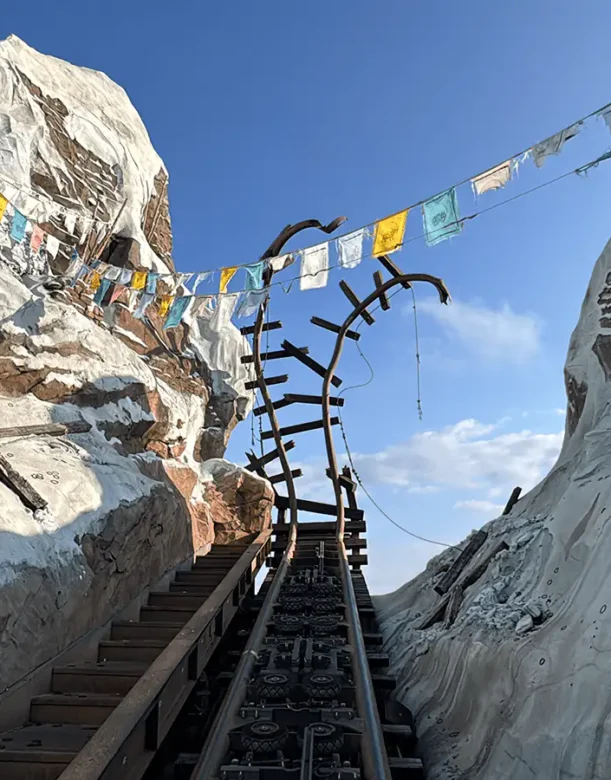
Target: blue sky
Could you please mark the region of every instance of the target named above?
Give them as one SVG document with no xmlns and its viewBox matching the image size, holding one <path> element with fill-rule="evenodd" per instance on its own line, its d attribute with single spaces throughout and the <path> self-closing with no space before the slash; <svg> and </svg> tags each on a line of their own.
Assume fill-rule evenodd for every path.
<svg viewBox="0 0 611 780">
<path fill-rule="evenodd" d="M 353 229 L 422 199 L 509 157 L 611 100 L 610 4 L 601 0 L 559 5 L 551 0 L 421 4 L 336 0 L 332 3 L 243 2 L 218 4 L 65 0 L 55 5 L 36 1 L 4 10 L 0 35 L 15 33 L 39 50 L 105 72 L 128 91 L 170 173 L 170 196 L 177 269 L 192 271 L 255 260 L 285 224 L 312 217 L 324 221 L 346 214 Z M 367 388 L 347 392 L 344 420 L 359 471 L 372 494 L 394 519 L 413 532 L 453 544 L 494 515 L 516 483 L 531 488 L 552 464 L 561 440 L 565 402 L 562 369 L 570 332 L 575 325 L 591 269 L 609 234 L 610 171 L 607 162 L 584 179 L 574 176 L 468 222 L 461 236 L 430 249 L 416 239 L 394 258 L 403 269 L 442 275 L 453 295 L 452 309 L 440 310 L 427 289 L 418 289 L 424 420 L 417 416 L 413 321 L 409 295 L 399 295 L 359 342 L 375 371 Z M 274 290 L 270 313 L 284 322 L 284 335 L 325 363 L 332 347 L 332 337 L 308 324 L 311 314 L 341 321 L 347 310 L 334 272 L 325 291 Z M 376 593 L 392 589 L 417 572 L 436 548 L 400 533 L 361 497 L 369 522 L 369 582 Z M 458 191 L 462 215 L 491 205 L 585 163 L 611 146 L 607 128 L 595 121 L 538 171 L 530 161 L 503 192 L 484 195 L 476 205 L 467 185 Z M 303 494 L 325 498 L 330 492 L 321 474 L 323 445 L 318 433 L 301 434 L 292 459 L 304 466 Z M 338 369 L 345 386 L 367 381 L 370 373 L 351 343 Z M 344 276 L 361 296 L 370 290 L 376 261 L 366 260 Z M 250 420 L 234 432 L 227 455 L 240 463 L 250 442 Z M 292 391 L 318 392 L 319 382 L 291 365 Z M 314 409 L 284 410 L 283 423 L 315 418 Z M 421 234 L 421 216 L 415 209 L 408 218 L 408 238 Z M 297 240 L 293 248 L 319 240 L 314 232 Z"/>
</svg>

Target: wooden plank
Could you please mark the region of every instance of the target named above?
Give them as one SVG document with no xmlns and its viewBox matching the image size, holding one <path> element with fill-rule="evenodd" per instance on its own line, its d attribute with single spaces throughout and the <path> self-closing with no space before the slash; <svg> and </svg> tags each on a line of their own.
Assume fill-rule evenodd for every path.
<svg viewBox="0 0 611 780">
<path fill-rule="evenodd" d="M 508 515 L 511 511 L 513 507 L 519 499 L 522 489 L 520 486 L 516 486 L 513 491 L 502 514 L 503 516 Z"/>
<path fill-rule="evenodd" d="M 279 457 L 279 453 L 277 447 L 261 457 L 257 458 L 248 465 L 246 469 L 250 471 L 255 471 L 257 467 L 262 467 Z M 285 452 L 288 452 L 296 446 L 294 441 L 292 440 L 283 443 Z"/>
<path fill-rule="evenodd" d="M 290 403 L 321 404 L 323 400 L 322 396 L 305 394 L 288 393 L 283 396 Z M 344 407 L 345 399 L 341 397 L 330 397 L 329 400 L 331 406 Z"/>
<path fill-rule="evenodd" d="M 379 299 L 380 303 L 382 310 L 386 311 L 390 309 L 390 304 L 386 293 L 383 292 L 379 294 L 378 301 Z M 384 283 L 384 280 L 381 272 L 378 269 L 373 275 L 374 282 L 376 289 L 380 289 Z"/>
<path fill-rule="evenodd" d="M 335 521 L 315 521 L 313 522 L 299 522 L 298 529 L 299 539 L 312 534 L 319 535 L 323 535 L 328 534 L 331 538 L 330 542 L 334 540 L 336 525 Z M 346 522 L 346 532 L 362 533 L 366 532 L 366 521 L 350 520 Z M 289 524 L 274 524 L 272 527 L 273 533 L 282 535 L 289 532 Z"/>
<path fill-rule="evenodd" d="M 304 354 L 288 340 L 284 340 L 281 345 L 283 349 L 300 362 L 320 376 L 324 377 L 326 373 L 327 369 L 312 358 Z M 335 375 L 331 380 L 331 384 L 336 387 L 338 387 L 342 384 L 342 380 Z"/>
<path fill-rule="evenodd" d="M 489 535 L 485 532 L 480 530 L 472 537 L 466 546 L 460 553 L 434 588 L 439 595 L 444 595 L 459 577 L 461 573 L 486 541 Z"/>
<path fill-rule="evenodd" d="M 280 329 L 282 328 L 282 321 L 273 321 L 263 324 L 262 331 L 270 331 Z M 251 325 L 252 326 L 244 326 L 240 328 L 240 333 L 243 335 L 250 335 L 254 334 L 255 326 Z"/>
<path fill-rule="evenodd" d="M 270 476 L 269 475 L 268 479 L 271 484 L 277 484 L 286 481 L 286 476 L 282 473 L 274 475 Z M 301 469 L 295 469 L 290 472 L 293 479 L 301 477 L 303 473 Z"/>
<path fill-rule="evenodd" d="M 388 256 L 382 255 L 376 258 L 391 275 L 395 278 L 399 276 L 403 275 L 403 273 Z M 412 285 L 408 282 L 402 282 L 402 286 L 406 289 L 410 289 Z"/>
<path fill-rule="evenodd" d="M 78 420 L 64 423 L 49 423 L 37 425 L 19 426 L 4 428 L 0 428 L 0 438 L 17 437 L 35 435 L 43 435 L 60 436 L 73 433 L 82 433 L 90 431 L 92 426 L 83 420 Z"/>
<path fill-rule="evenodd" d="M 268 386 L 285 383 L 287 382 L 289 378 L 288 375 L 277 375 L 279 376 L 267 377 L 263 377 L 265 384 Z M 253 390 L 258 388 L 258 380 L 253 380 L 245 383 L 245 389 L 249 390 Z"/>
<path fill-rule="evenodd" d="M 348 477 L 343 474 L 339 474 L 339 482 L 341 486 L 347 491 L 354 492 L 356 489 L 356 484 Z M 326 476 L 331 480 L 331 473 L 329 467 L 326 470 Z"/>
<path fill-rule="evenodd" d="M 317 326 L 335 333 L 339 333 L 341 326 L 321 318 L 313 316 L 310 321 Z M 347 330 L 345 336 L 355 341 L 359 341 L 361 333 L 351 330 Z"/>
<path fill-rule="evenodd" d="M 464 593 L 463 588 L 458 586 L 453 589 L 448 602 L 443 627 L 446 629 L 450 628 L 454 623 L 462 602 Z"/>
<path fill-rule="evenodd" d="M 46 500 L 13 468 L 8 459 L 0 454 L 0 480 L 6 484 L 12 491 L 18 495 L 24 505 L 33 511 L 44 509 L 48 505 Z"/>
<path fill-rule="evenodd" d="M 508 547 L 507 542 L 501 541 L 495 544 L 472 568 L 467 571 L 459 578 L 454 587 L 457 588 L 465 589 L 476 581 L 482 576 L 489 564 L 497 554 Z M 453 589 L 443 596 L 424 618 L 417 628 L 421 630 L 426 629 L 443 618 L 447 606 L 453 593 Z"/>
<path fill-rule="evenodd" d="M 328 504 L 320 502 L 302 499 L 297 499 L 297 507 L 299 511 L 309 512 L 317 514 L 321 514 L 333 516 L 337 515 L 337 507 L 333 504 Z M 345 508 L 345 518 L 352 520 L 362 520 L 364 517 L 364 510 Z M 283 496 L 276 496 L 276 500 L 275 504 L 278 509 L 288 509 L 288 498 Z"/>
<path fill-rule="evenodd" d="M 355 309 L 357 307 L 362 303 L 345 281 L 341 280 L 339 283 L 340 288 L 351 303 Z M 370 325 L 374 324 L 375 320 L 367 310 L 364 310 L 360 315 L 367 324 Z"/>
<path fill-rule="evenodd" d="M 284 398 L 279 400 L 272 403 L 272 407 L 276 410 L 290 405 L 290 402 Z M 254 416 L 260 416 L 266 414 L 267 410 L 264 404 L 263 406 L 256 407 L 253 411 Z"/>
<path fill-rule="evenodd" d="M 367 547 L 367 539 L 363 537 L 356 536 L 352 537 L 347 537 L 344 541 L 345 549 L 363 549 Z M 299 550 L 307 550 L 309 544 L 312 549 L 318 549 L 319 541 L 315 539 L 313 540 L 300 540 L 299 546 Z M 272 543 L 272 552 L 283 552 L 286 547 L 286 541 L 277 541 Z"/>
<path fill-rule="evenodd" d="M 308 422 L 285 427 L 278 429 L 281 436 L 291 435 L 303 432 L 319 429 L 324 427 L 324 421 L 320 420 Z M 261 436 L 262 440 L 268 440 L 273 438 L 273 430 L 262 432 Z M 339 424 L 339 417 L 332 417 L 330 420 L 331 425 Z"/>
<path fill-rule="evenodd" d="M 266 352 L 261 354 L 261 360 L 263 361 L 286 358 L 293 356 L 283 349 L 280 350 Z M 254 355 L 242 355 L 241 360 L 242 364 L 249 364 L 254 362 Z M 299 347 L 298 350 L 305 355 L 309 353 L 309 347 Z"/>
<path fill-rule="evenodd" d="M 249 461 L 249 466 L 246 467 L 246 469 L 252 471 L 264 479 L 268 479 L 268 477 L 263 466 L 259 465 L 258 460 L 253 451 L 249 452 L 247 450 L 246 455 Z"/>
</svg>

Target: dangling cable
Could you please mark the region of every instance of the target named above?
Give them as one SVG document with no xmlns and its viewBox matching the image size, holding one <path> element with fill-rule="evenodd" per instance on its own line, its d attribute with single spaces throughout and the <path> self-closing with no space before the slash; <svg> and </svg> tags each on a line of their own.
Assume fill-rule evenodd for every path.
<svg viewBox="0 0 611 780">
<path fill-rule="evenodd" d="M 413 301 L 414 323 L 415 330 L 416 366 L 417 388 L 417 405 L 419 420 L 422 421 L 423 417 L 421 401 L 421 382 L 419 341 L 418 322 L 416 302 L 415 292 L 413 286 L 410 287 Z"/>
</svg>

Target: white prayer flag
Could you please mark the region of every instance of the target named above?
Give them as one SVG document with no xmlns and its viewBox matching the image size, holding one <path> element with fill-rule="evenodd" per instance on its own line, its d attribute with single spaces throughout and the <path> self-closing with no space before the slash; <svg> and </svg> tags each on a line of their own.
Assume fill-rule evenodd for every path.
<svg viewBox="0 0 611 780">
<path fill-rule="evenodd" d="M 47 234 L 46 239 L 46 249 L 48 253 L 52 258 L 56 257 L 59 249 L 60 241 L 55 237 Z"/>
<path fill-rule="evenodd" d="M 300 290 L 314 289 L 318 289 L 326 286 L 328 280 L 329 258 L 329 244 L 326 242 L 322 244 L 307 248 L 301 251 L 302 256 L 300 278 Z"/>
<path fill-rule="evenodd" d="M 512 173 L 512 161 L 508 160 L 502 164 L 491 169 L 473 178 L 471 181 L 473 189 L 475 195 L 481 195 L 486 192 L 498 189 L 503 187 L 510 181 Z"/>
<path fill-rule="evenodd" d="M 121 274 L 123 269 L 117 266 L 108 266 L 106 271 L 104 277 L 112 281 L 116 281 Z"/>
<path fill-rule="evenodd" d="M 551 155 L 558 155 L 561 151 L 566 141 L 576 136 L 579 132 L 581 123 L 577 123 L 563 130 L 533 147 L 532 152 L 535 164 L 538 168 L 542 167 L 546 158 Z"/>
<path fill-rule="evenodd" d="M 73 234 L 75 229 L 76 223 L 76 215 L 72 213 L 66 213 L 64 220 L 64 226 L 68 233 Z"/>
<path fill-rule="evenodd" d="M 236 293 L 226 294 L 218 296 L 217 304 L 209 323 L 210 330 L 217 332 L 229 324 L 240 296 L 239 292 Z"/>
<path fill-rule="evenodd" d="M 278 272 L 291 265 L 294 261 L 293 257 L 293 253 L 288 253 L 276 257 L 270 258 L 268 262 L 273 272 Z"/>
<path fill-rule="evenodd" d="M 348 269 L 356 267 L 361 262 L 363 251 L 363 241 L 367 233 L 367 229 L 363 228 L 337 239 L 337 246 L 340 266 Z"/>
</svg>

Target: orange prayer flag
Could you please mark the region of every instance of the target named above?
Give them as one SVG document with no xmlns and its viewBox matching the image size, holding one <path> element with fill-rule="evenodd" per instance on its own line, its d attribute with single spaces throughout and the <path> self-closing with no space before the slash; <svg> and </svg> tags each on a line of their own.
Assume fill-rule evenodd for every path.
<svg viewBox="0 0 611 780">
<path fill-rule="evenodd" d="M 174 296 L 170 295 L 164 295 L 161 299 L 159 306 L 159 313 L 160 317 L 165 317 L 167 313 L 172 301 Z"/>
<path fill-rule="evenodd" d="M 408 211 L 407 209 L 399 213 L 388 217 L 376 223 L 375 228 L 373 251 L 373 256 L 376 257 L 396 251 L 402 245 L 406 226 Z"/>
<path fill-rule="evenodd" d="M 235 274 L 237 270 L 237 266 L 233 267 L 223 268 L 221 271 L 219 292 L 223 293 L 227 293 L 227 287 L 229 282 Z"/>
<path fill-rule="evenodd" d="M 145 288 L 147 279 L 147 272 L 138 271 L 133 273 L 132 280 L 132 288 L 136 290 L 141 290 Z"/>
<path fill-rule="evenodd" d="M 93 270 L 88 280 L 88 285 L 92 291 L 96 291 L 100 286 L 102 279 L 100 275 L 97 271 Z"/>
</svg>

